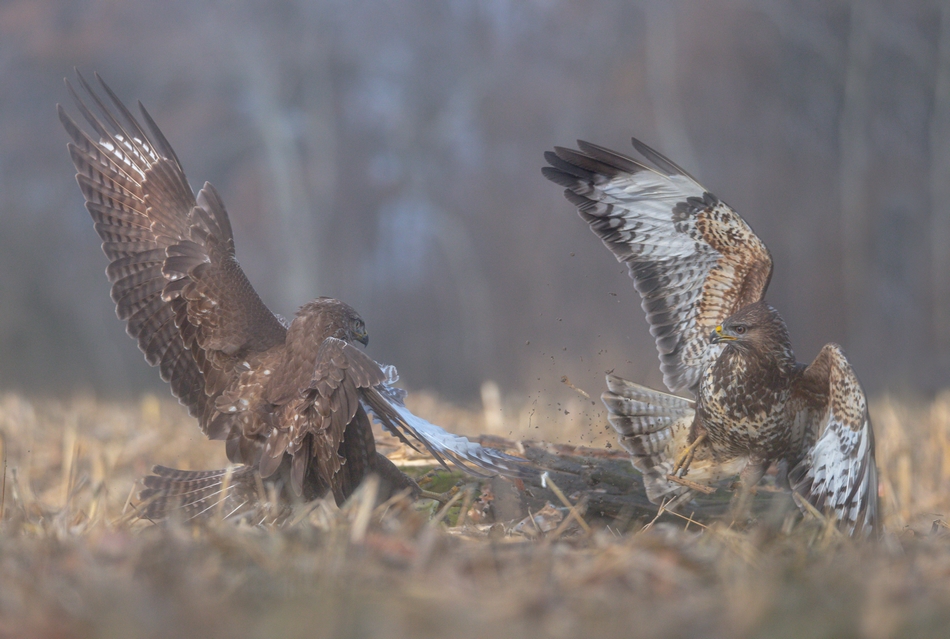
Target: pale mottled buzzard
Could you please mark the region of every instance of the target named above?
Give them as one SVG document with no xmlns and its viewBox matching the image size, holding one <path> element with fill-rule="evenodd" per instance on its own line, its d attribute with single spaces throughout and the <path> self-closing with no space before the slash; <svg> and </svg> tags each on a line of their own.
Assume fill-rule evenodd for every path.
<svg viewBox="0 0 950 639">
<path fill-rule="evenodd" d="M 681 504 L 691 496 L 690 482 L 707 485 L 739 474 L 745 496 L 774 461 L 787 470 L 789 483 L 800 506 L 806 509 L 803 499 L 820 511 L 832 513 L 851 534 L 866 535 L 878 527 L 878 488 L 873 435 L 865 395 L 840 346 L 828 343 L 808 367 L 796 362 L 783 319 L 763 299 L 773 268 L 768 249 L 739 215 L 671 161 L 634 138 L 633 143 L 645 162 L 579 140 L 579 151 L 562 148 L 546 153 L 545 177 L 566 188 L 565 195 L 619 261 L 627 265 L 657 344 L 664 381 L 671 391 L 690 391 L 695 401 L 659 392 L 609 374 L 603 399 L 613 424 L 644 478 L 648 496 L 655 503 Z"/>
<path fill-rule="evenodd" d="M 369 472 L 378 472 L 394 488 L 410 483 L 375 447 L 369 415 L 408 444 L 408 436 L 421 443 L 440 461 L 447 458 L 472 474 L 521 473 L 523 461 L 453 435 L 408 412 L 403 404 L 403 392 L 392 387 L 396 370 L 379 365 L 354 345 L 368 341 L 364 322 L 351 306 L 323 297 L 303 305 L 287 326 L 264 305 L 236 261 L 233 236 L 225 206 L 209 182 L 195 196 L 173 149 L 140 103 L 144 128 L 100 79 L 105 101 L 79 76 L 98 116 L 66 82 L 78 108 L 95 133 L 89 136 L 59 106 L 59 116 L 70 137 L 69 152 L 78 172 L 76 177 L 110 263 L 107 272 L 118 314 L 151 365 L 160 367 L 161 376 L 211 439 L 225 439 L 229 460 L 242 465 L 238 469 L 194 472 L 157 467 L 145 481 L 146 515 L 154 518 L 180 507 L 188 518 L 213 509 L 228 514 L 245 512 L 260 494 L 261 480 L 310 500 L 331 491 L 338 503 L 346 499 Z"/>
</svg>

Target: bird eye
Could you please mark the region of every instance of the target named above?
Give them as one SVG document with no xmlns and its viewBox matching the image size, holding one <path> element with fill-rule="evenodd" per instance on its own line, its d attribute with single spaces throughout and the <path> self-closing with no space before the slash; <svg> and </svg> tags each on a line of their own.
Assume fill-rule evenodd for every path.
<svg viewBox="0 0 950 639">
<path fill-rule="evenodd" d="M 738 325 L 734 328 L 734 332 L 739 335 L 741 335 L 745 334 L 747 329 L 744 325 Z"/>
</svg>

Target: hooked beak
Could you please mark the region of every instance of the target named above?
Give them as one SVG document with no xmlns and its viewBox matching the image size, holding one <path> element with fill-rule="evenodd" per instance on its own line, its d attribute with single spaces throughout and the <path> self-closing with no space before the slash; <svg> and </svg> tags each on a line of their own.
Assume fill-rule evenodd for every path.
<svg viewBox="0 0 950 639">
<path fill-rule="evenodd" d="M 368 333 L 364 332 L 353 335 L 356 340 L 364 345 L 364 347 L 368 345 L 369 340 Z"/>
<path fill-rule="evenodd" d="M 723 333 L 721 325 L 717 325 L 715 329 L 711 332 L 710 337 L 710 343 L 714 344 L 718 343 L 722 341 L 734 341 L 737 339 L 736 337 L 727 335 Z"/>
</svg>

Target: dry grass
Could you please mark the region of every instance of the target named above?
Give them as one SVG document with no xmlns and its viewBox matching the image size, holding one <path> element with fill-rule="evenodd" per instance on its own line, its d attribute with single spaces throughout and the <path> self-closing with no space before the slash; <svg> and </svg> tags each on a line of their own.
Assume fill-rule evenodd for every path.
<svg viewBox="0 0 950 639">
<path fill-rule="evenodd" d="M 400 500 L 376 509 L 370 484 L 341 510 L 324 501 L 297 509 L 290 521 L 279 528 L 217 523 L 199 526 L 157 526 L 133 518 L 128 501 L 136 482 L 154 462 L 193 468 L 219 467 L 225 463 L 221 444 L 205 442 L 190 418 L 174 403 L 145 396 L 139 403 L 107 404 L 81 398 L 66 402 L 0 397 L 0 429 L 4 482 L 0 521 L 0 637 L 200 637 L 225 636 L 276 637 L 589 637 L 594 636 L 683 637 L 878 637 L 941 636 L 950 625 L 950 482 L 950 393 L 929 405 L 916 406 L 885 398 L 873 403 L 887 538 L 878 545 L 855 544 L 814 522 L 801 522 L 783 531 L 763 526 L 741 533 L 715 523 L 705 528 L 667 520 L 621 535 L 607 528 L 587 534 L 578 526 L 555 521 L 548 536 L 522 535 L 505 528 L 465 522 Z M 489 391 L 486 411 L 465 411 L 418 393 L 412 408 L 432 420 L 467 433 L 491 430 L 496 434 L 602 445 L 605 440 L 599 408 L 581 396 L 559 405 L 500 405 Z"/>
</svg>

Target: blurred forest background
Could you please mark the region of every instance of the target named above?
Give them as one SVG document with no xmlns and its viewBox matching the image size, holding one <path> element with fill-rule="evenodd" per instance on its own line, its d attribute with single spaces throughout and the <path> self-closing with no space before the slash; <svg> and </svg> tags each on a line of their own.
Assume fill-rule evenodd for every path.
<svg viewBox="0 0 950 639">
<path fill-rule="evenodd" d="M 230 209 L 240 262 L 267 304 L 286 317 L 316 295 L 338 296 L 356 307 L 368 323 L 371 357 L 398 366 L 408 388 L 429 388 L 458 402 L 476 402 L 483 380 L 496 380 L 505 396 L 568 393 L 561 376 L 597 396 L 606 369 L 660 387 L 655 347 L 628 276 L 541 172 L 543 151 L 581 138 L 628 153 L 632 134 L 669 156 L 741 213 L 771 249 L 776 267 L 768 299 L 784 314 L 800 361 L 810 361 L 825 342 L 841 342 L 869 392 L 930 394 L 950 381 L 950 2 L 749 0 L 688 2 L 609 0 L 284 0 L 253 2 L 4 0 L 0 13 L 0 388 L 52 393 L 90 391 L 109 397 L 165 389 L 115 318 L 98 241 L 77 187 L 54 104 L 71 104 L 61 79 L 74 69 L 99 72 L 127 104 L 142 100 L 175 148 L 194 187 L 211 180 Z"/>
</svg>

